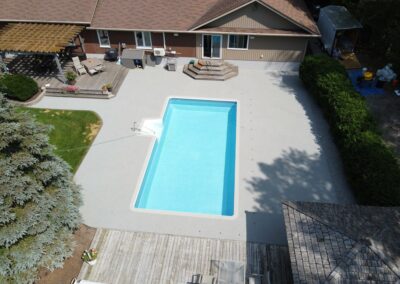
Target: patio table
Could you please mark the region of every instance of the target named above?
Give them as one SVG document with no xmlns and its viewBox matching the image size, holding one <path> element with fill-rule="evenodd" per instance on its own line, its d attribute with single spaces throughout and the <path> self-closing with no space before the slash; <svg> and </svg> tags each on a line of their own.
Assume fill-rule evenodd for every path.
<svg viewBox="0 0 400 284">
<path fill-rule="evenodd" d="M 93 74 L 98 72 L 103 69 L 103 62 L 100 60 L 96 58 L 90 58 L 83 61 L 81 61 L 82 65 L 87 69 L 90 74 Z"/>
</svg>

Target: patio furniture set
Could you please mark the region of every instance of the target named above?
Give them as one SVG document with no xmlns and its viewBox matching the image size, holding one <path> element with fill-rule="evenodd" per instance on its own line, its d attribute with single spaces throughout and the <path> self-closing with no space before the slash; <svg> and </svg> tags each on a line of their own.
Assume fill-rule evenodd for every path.
<svg viewBox="0 0 400 284">
<path fill-rule="evenodd" d="M 90 58 L 85 60 L 81 62 L 78 57 L 73 57 L 72 59 L 75 70 L 77 71 L 79 75 L 83 75 L 88 73 L 92 75 L 96 74 L 105 70 L 105 68 L 102 61 L 96 58 Z"/>
<path fill-rule="evenodd" d="M 155 66 L 161 64 L 163 57 L 166 57 L 166 66 L 165 66 L 168 71 L 177 71 L 177 66 L 176 51 L 166 51 L 162 48 L 155 48 L 152 54 L 143 50 L 131 49 L 124 49 L 121 56 L 121 64 L 126 67 L 131 69 L 136 68 L 140 68 L 144 69 L 146 65 L 147 66 Z"/>
</svg>

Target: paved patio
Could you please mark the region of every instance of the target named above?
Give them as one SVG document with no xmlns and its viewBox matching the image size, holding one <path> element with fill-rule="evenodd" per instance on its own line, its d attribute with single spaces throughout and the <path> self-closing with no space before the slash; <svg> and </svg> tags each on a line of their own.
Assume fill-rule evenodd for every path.
<svg viewBox="0 0 400 284">
<path fill-rule="evenodd" d="M 140 231 L 201 237 L 254 241 L 268 243 L 285 244 L 286 240 L 281 205 L 281 200 L 316 201 L 339 203 L 352 203 L 353 201 L 343 175 L 338 157 L 326 124 L 319 110 L 309 98 L 295 72 L 272 72 L 262 65 L 243 63 L 239 68 L 239 76 L 224 82 L 195 81 L 182 73 L 182 66 L 175 72 L 168 72 L 159 67 L 130 71 L 115 98 L 108 100 L 46 97 L 34 107 L 95 110 L 103 119 L 103 126 L 76 175 L 76 181 L 83 186 L 84 205 L 81 210 L 85 224 L 96 227 L 135 231 Z M 238 180 L 236 192 L 238 198 L 237 215 L 233 218 L 224 218 L 176 215 L 168 213 L 140 212 L 131 210 L 136 189 L 140 186 L 140 178 L 146 166 L 146 160 L 152 148 L 152 137 L 134 136 L 131 129 L 134 121 L 141 121 L 147 118 L 161 118 L 163 109 L 169 97 L 199 98 L 233 100 L 239 100 L 238 142 Z"/>
</svg>

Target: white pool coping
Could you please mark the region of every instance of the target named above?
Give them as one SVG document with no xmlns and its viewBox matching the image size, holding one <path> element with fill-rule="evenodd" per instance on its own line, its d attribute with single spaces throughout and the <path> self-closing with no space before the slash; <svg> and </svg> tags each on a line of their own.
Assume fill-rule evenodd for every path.
<svg viewBox="0 0 400 284">
<path fill-rule="evenodd" d="M 239 174 L 238 170 L 239 166 L 239 151 L 240 147 L 239 146 L 240 128 L 238 127 L 240 119 L 240 103 L 235 99 L 208 98 L 207 101 L 232 102 L 236 103 L 236 129 L 235 166 L 234 205 L 234 214 L 231 216 L 211 214 L 186 212 L 171 211 L 152 209 L 136 208 L 135 205 L 146 173 L 157 138 L 155 135 L 147 135 L 151 140 L 144 163 L 135 187 L 132 198 L 130 210 L 134 212 L 147 213 L 166 215 L 189 216 L 195 218 L 226 219 L 234 219 L 238 217 L 239 197 L 239 192 L 238 188 L 239 180 Z M 186 97 L 171 97 L 173 96 L 165 98 L 163 109 L 157 118 L 146 118 L 142 120 L 162 120 L 167 110 L 168 104 L 171 99 L 189 99 Z M 198 97 L 191 97 L 190 100 L 205 100 L 204 98 Z"/>
</svg>

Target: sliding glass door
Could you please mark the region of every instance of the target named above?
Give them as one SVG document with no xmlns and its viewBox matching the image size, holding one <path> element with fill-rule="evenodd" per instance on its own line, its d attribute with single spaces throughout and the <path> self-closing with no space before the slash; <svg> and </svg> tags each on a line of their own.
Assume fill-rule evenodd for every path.
<svg viewBox="0 0 400 284">
<path fill-rule="evenodd" d="M 214 58 L 219 59 L 221 58 L 222 40 L 222 36 L 220 35 L 203 35 L 203 41 L 202 39 L 203 45 L 203 58 Z"/>
</svg>

